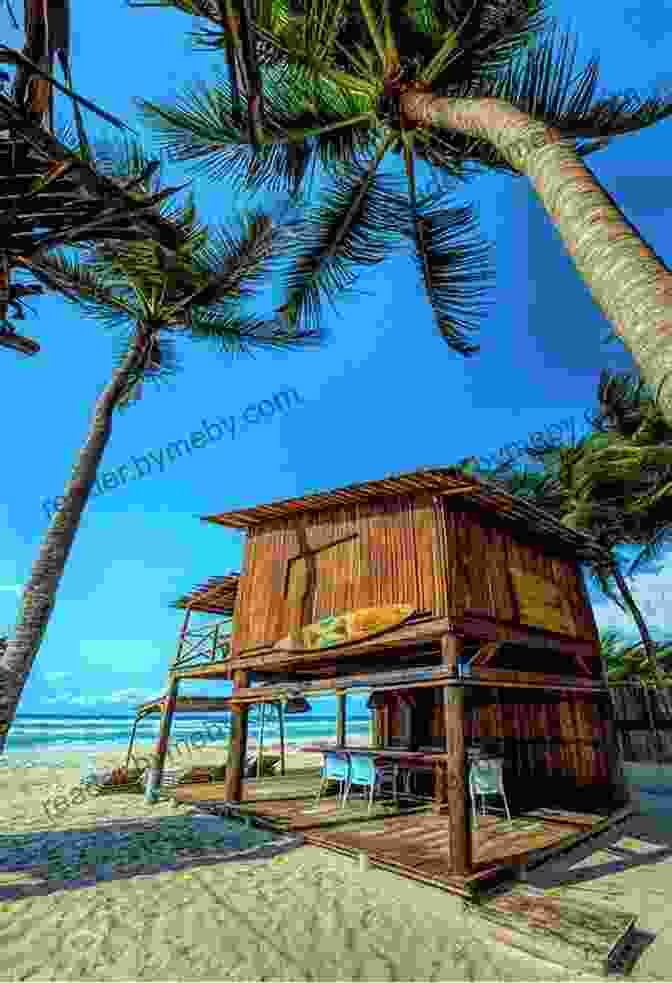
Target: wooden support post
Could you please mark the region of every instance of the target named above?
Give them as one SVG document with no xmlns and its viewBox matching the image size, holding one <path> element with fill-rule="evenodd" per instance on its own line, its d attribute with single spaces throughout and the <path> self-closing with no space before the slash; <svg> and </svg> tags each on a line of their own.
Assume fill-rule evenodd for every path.
<svg viewBox="0 0 672 983">
<path fill-rule="evenodd" d="M 369 725 L 369 743 L 371 747 L 379 747 L 378 715 L 377 710 L 375 707 L 370 710 Z"/>
<path fill-rule="evenodd" d="M 187 607 L 178 640 L 178 643 L 174 666 L 178 666 L 180 662 L 180 659 L 187 635 L 187 633 L 191 615 L 191 608 Z"/>
<path fill-rule="evenodd" d="M 387 702 L 382 708 L 381 712 L 382 718 L 382 747 L 387 747 L 391 744 L 390 709 L 389 705 Z"/>
<path fill-rule="evenodd" d="M 152 803 L 158 801 L 171 724 L 176 703 L 179 681 L 176 675 L 170 674 L 167 697 L 163 707 L 161 719 L 159 737 L 156 750 L 145 789 L 145 798 L 148 803 Z"/>
<path fill-rule="evenodd" d="M 231 712 L 231 730 L 225 781 L 225 800 L 232 802 L 242 802 L 244 768 L 246 755 L 249 707 L 245 705 L 233 705 Z M 249 673 L 244 670 L 234 670 L 233 675 L 233 691 L 231 695 L 233 700 L 237 691 L 248 686 Z"/>
<path fill-rule="evenodd" d="M 440 813 L 448 809 L 450 817 L 450 838 L 451 864 L 454 873 L 464 875 L 471 871 L 471 823 L 470 810 L 467 800 L 466 763 L 464 736 L 464 687 L 446 685 L 443 689 L 444 705 L 445 749 L 450 758 L 445 764 L 443 782 L 439 783 L 439 798 L 435 802 L 434 810 Z M 444 667 L 455 671 L 463 643 L 461 639 L 448 633 L 442 639 L 442 662 Z"/>
<path fill-rule="evenodd" d="M 265 711 L 266 704 L 260 703 L 260 709 L 259 736 L 258 741 L 257 764 L 256 775 L 257 773 L 257 779 L 263 777 L 263 743 L 264 733 Z"/>
<path fill-rule="evenodd" d="M 141 718 L 142 717 L 136 716 L 133 726 L 131 735 L 128 746 L 126 760 L 125 765 L 126 769 L 128 769 L 133 747 L 138 723 Z"/>
<path fill-rule="evenodd" d="M 336 690 L 337 703 L 336 736 L 336 745 L 339 747 L 344 747 L 346 742 L 346 691 Z"/>
<path fill-rule="evenodd" d="M 280 738 L 281 764 L 281 775 L 285 776 L 285 749 L 284 726 L 284 719 L 282 703 L 278 702 L 277 704 L 279 724 Z"/>
</svg>

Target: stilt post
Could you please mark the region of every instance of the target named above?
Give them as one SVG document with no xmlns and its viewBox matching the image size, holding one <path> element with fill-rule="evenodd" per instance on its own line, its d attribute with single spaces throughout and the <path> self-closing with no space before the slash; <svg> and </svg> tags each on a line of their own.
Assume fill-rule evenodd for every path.
<svg viewBox="0 0 672 983">
<path fill-rule="evenodd" d="M 281 775 L 285 776 L 285 749 L 284 726 L 284 719 L 282 703 L 278 702 L 277 704 L 279 724 L 280 736 L 281 762 Z"/>
<path fill-rule="evenodd" d="M 257 768 L 256 770 L 257 778 L 261 778 L 263 775 L 263 743 L 264 733 L 265 711 L 266 704 L 262 702 L 259 706 L 260 715 L 258 744 L 257 763 Z"/>
<path fill-rule="evenodd" d="M 231 730 L 225 781 L 225 799 L 230 802 L 242 802 L 244 769 L 246 755 L 249 707 L 245 705 L 238 705 L 234 703 L 231 710 Z M 235 701 L 236 692 L 247 687 L 249 674 L 246 670 L 233 670 L 233 684 L 232 701 Z"/>
<path fill-rule="evenodd" d="M 158 801 L 173 714 L 177 699 L 179 681 L 177 676 L 171 673 L 169 677 L 168 693 L 162 710 L 159 737 L 145 790 L 145 798 L 148 803 L 152 803 Z"/>
<path fill-rule="evenodd" d="M 338 747 L 344 747 L 346 742 L 346 691 L 336 690 L 337 706 L 337 717 L 336 722 L 337 728 L 336 743 Z"/>
<path fill-rule="evenodd" d="M 439 782 L 438 795 L 435 802 L 434 811 L 441 813 L 449 811 L 451 864 L 454 873 L 464 875 L 471 871 L 471 818 L 467 798 L 466 761 L 464 739 L 464 687 L 452 685 L 443 687 L 444 704 L 445 750 L 449 758 L 442 769 L 444 776 L 443 782 Z M 442 637 L 442 664 L 446 669 L 457 670 L 458 659 L 463 643 L 461 639 L 451 634 Z"/>
<path fill-rule="evenodd" d="M 191 614 L 191 608 L 187 607 L 178 639 L 178 644 L 174 664 L 176 668 L 179 664 L 182 651 L 187 635 Z"/>
<path fill-rule="evenodd" d="M 131 734 L 128 747 L 126 760 L 125 765 L 126 769 L 128 769 L 130 759 L 134 743 L 138 723 L 141 717 L 136 715 Z"/>
</svg>

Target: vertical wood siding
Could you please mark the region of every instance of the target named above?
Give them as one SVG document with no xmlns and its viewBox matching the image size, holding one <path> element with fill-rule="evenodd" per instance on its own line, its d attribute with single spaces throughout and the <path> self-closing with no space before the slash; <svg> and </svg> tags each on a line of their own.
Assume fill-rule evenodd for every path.
<svg viewBox="0 0 672 983">
<path fill-rule="evenodd" d="M 310 622 L 358 608 L 406 603 L 440 617 L 460 617 L 470 611 L 509 622 L 516 622 L 519 606 L 511 568 L 543 578 L 562 592 L 575 626 L 575 637 L 596 641 L 598 636 L 576 562 L 547 556 L 540 545 L 524 542 L 519 534 L 502 527 L 489 515 L 428 494 L 413 496 L 397 496 L 305 516 L 306 535 L 310 550 L 328 547 L 312 555 L 318 578 L 310 609 Z M 271 521 L 249 533 L 236 604 L 236 630 L 233 642 L 233 656 L 273 643 L 289 634 L 291 604 L 285 593 L 288 582 L 291 590 L 303 590 L 306 563 L 291 559 L 301 552 L 296 518 Z M 357 538 L 330 546 L 335 541 L 354 534 Z"/>
</svg>

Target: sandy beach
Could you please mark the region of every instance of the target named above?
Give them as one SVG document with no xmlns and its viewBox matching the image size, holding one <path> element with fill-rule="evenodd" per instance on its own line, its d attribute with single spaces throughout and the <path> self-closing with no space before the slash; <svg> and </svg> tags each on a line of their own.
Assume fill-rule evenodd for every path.
<svg viewBox="0 0 672 983">
<path fill-rule="evenodd" d="M 105 879 L 96 880 L 95 868 L 61 880 L 52 877 L 59 861 L 52 849 L 48 865 L 24 863 L 23 869 L 10 871 L 0 863 L 0 980 L 571 980 L 578 974 L 524 955 L 494 940 L 490 928 L 464 911 L 461 899 L 374 868 L 362 873 L 351 859 L 314 847 L 275 848 L 243 841 L 243 852 L 205 846 L 180 870 L 143 866 L 142 858 L 129 866 L 122 852 L 128 848 L 128 837 L 105 868 Z M 172 829 L 196 822 L 194 809 L 164 801 L 150 807 L 139 794 L 122 794 L 87 798 L 50 818 L 44 804 L 60 793 L 70 800 L 80 778 L 79 755 L 63 755 L 63 766 L 1 771 L 0 851 L 6 849 L 11 837 L 24 850 L 45 834 L 72 843 L 120 828 Z M 672 859 L 642 864 L 643 843 L 662 845 L 660 828 L 651 816 L 629 819 L 610 841 L 627 839 L 639 863 L 610 872 L 605 867 L 605 843 L 595 841 L 583 856 L 580 880 L 567 888 L 561 863 L 543 870 L 548 890 L 572 890 L 639 914 L 640 926 L 657 935 L 632 972 L 632 979 L 668 979 L 666 951 L 672 954 Z M 222 763 L 221 749 L 203 748 L 190 757 L 189 764 Z M 292 750 L 287 757 L 288 768 L 317 764 L 320 759 Z M 586 861 L 595 855 L 601 876 L 586 880 Z M 119 765 L 124 754 L 97 755 L 99 765 Z M 667 853 L 672 854 L 672 834 L 667 823 Z M 577 862 L 577 856 L 567 855 L 565 869 Z"/>
</svg>

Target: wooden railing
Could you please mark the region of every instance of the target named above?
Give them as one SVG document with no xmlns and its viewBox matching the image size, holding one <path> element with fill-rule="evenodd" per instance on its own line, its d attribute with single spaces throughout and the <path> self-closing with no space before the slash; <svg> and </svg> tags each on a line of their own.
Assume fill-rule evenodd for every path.
<svg viewBox="0 0 672 983">
<path fill-rule="evenodd" d="M 189 629 L 181 633 L 175 660 L 170 669 L 172 671 L 216 663 L 225 661 L 230 656 L 230 622 L 228 619 L 217 623 Z"/>
</svg>

